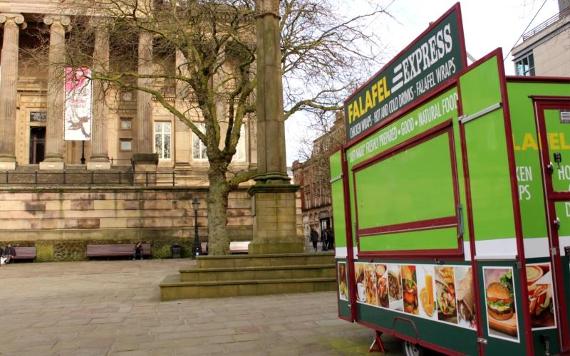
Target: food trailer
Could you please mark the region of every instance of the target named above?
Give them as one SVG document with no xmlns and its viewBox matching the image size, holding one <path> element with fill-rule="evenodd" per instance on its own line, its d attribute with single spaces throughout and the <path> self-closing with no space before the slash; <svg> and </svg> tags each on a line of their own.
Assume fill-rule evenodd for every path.
<svg viewBox="0 0 570 356">
<path fill-rule="evenodd" d="M 570 353 L 570 78 L 522 77 L 505 76 L 502 52 L 499 48 L 468 66 L 462 28 L 460 7 L 457 3 L 344 102 L 347 143 L 330 157 L 338 288 L 338 317 L 376 331 L 373 347 L 382 347 L 380 335 L 389 334 L 403 339 L 406 355 L 419 355 L 426 347 L 446 354 L 525 355 Z"/>
</svg>

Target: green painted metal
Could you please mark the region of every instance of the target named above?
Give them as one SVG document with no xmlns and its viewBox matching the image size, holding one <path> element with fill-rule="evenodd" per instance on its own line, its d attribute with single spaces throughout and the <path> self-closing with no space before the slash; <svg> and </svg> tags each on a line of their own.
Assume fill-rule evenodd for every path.
<svg viewBox="0 0 570 356">
<path fill-rule="evenodd" d="M 329 160 L 330 164 L 331 190 L 332 199 L 333 219 L 334 224 L 333 225 L 335 241 L 335 247 L 346 248 L 347 244 L 346 231 L 344 202 L 344 198 L 342 174 L 342 160 L 340 151 L 332 155 Z"/>
<path fill-rule="evenodd" d="M 360 237 L 360 251 L 365 252 L 371 251 L 418 250 L 429 250 L 452 249 L 456 249 L 458 240 L 456 227 L 448 228 L 412 231 L 379 235 Z"/>
<path fill-rule="evenodd" d="M 449 136 L 445 133 L 407 149 L 356 172 L 356 179 L 357 185 L 356 192 L 358 211 L 358 221 L 360 229 L 424 220 L 446 217 L 455 215 L 455 208 L 451 156 L 449 144 Z M 392 200 L 396 193 L 398 197 L 398 204 L 381 204 Z M 423 247 L 410 244 L 409 248 L 416 249 Z"/>
</svg>

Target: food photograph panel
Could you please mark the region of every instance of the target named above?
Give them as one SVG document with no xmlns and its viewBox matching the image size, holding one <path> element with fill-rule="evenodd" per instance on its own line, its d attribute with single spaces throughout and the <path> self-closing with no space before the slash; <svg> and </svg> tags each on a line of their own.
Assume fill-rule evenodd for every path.
<svg viewBox="0 0 570 356">
<path fill-rule="evenodd" d="M 388 279 L 389 308 L 393 310 L 399 311 L 403 311 L 403 297 L 402 284 L 400 272 L 400 265 L 393 264 L 389 264 L 387 273 Z"/>
<path fill-rule="evenodd" d="M 434 270 L 433 265 L 417 265 L 416 271 L 419 300 L 419 315 L 430 319 L 437 320 L 437 317 L 434 293 L 435 289 Z"/>
<path fill-rule="evenodd" d="M 419 315 L 418 304 L 418 292 L 417 288 L 416 265 L 402 265 L 401 268 L 402 290 L 403 300 L 403 304 L 404 312 L 415 315 Z"/>
<path fill-rule="evenodd" d="M 345 262 L 339 262 L 338 265 L 338 269 L 337 274 L 338 272 L 339 294 L 339 299 L 341 300 L 348 301 L 348 293 L 347 274 L 347 270 L 346 266 L 347 266 Z"/>
<path fill-rule="evenodd" d="M 549 329 L 556 328 L 555 305 L 554 306 L 552 271 L 550 263 L 546 262 L 547 263 L 526 264 L 527 280 L 527 284 L 529 299 L 529 305 L 532 327 L 533 330 Z"/>
<path fill-rule="evenodd" d="M 453 324 L 457 324 L 457 308 L 456 293 L 454 271 L 454 267 L 450 266 L 435 266 L 436 292 L 436 296 L 437 314 L 438 320 L 448 322 Z"/>
<path fill-rule="evenodd" d="M 485 266 L 483 269 L 483 280 L 485 291 L 485 302 L 487 318 L 487 327 L 489 336 L 513 342 L 520 342 L 518 326 L 518 320 L 516 308 L 516 299 L 514 291 L 513 271 L 513 267 L 497 267 Z"/>
<path fill-rule="evenodd" d="M 474 329 L 476 328 L 475 299 L 475 295 L 473 285 L 473 275 L 471 267 L 464 266 L 454 267 L 456 286 L 456 292 L 458 325 L 468 328 Z"/>
</svg>

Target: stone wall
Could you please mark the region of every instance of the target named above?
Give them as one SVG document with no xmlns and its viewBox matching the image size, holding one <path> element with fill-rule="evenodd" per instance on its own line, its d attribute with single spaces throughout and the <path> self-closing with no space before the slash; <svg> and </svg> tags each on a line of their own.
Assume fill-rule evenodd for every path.
<svg viewBox="0 0 570 356">
<path fill-rule="evenodd" d="M 150 188 L 130 187 L 110 188 L 6 188 L 0 190 L 0 247 L 10 242 L 17 246 L 36 246 L 39 261 L 85 260 L 85 251 L 87 243 L 130 243 L 138 241 L 151 242 L 154 257 L 170 257 L 170 246 L 175 243 L 183 246 L 185 255 L 191 254 L 194 237 L 194 214 L 191 201 L 196 195 L 200 201 L 198 213 L 199 236 L 202 241 L 207 241 L 206 189 L 192 190 L 185 188 L 162 187 Z M 228 224 L 231 230 L 231 240 L 252 240 L 251 200 L 245 189 L 231 193 L 229 201 Z"/>
</svg>

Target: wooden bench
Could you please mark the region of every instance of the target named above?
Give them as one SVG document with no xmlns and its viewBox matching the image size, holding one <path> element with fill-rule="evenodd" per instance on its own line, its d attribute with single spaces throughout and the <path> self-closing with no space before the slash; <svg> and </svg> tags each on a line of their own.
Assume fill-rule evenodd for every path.
<svg viewBox="0 0 570 356">
<path fill-rule="evenodd" d="M 229 253 L 232 254 L 243 254 L 243 253 L 247 254 L 248 252 L 248 247 L 251 241 L 231 241 L 229 247 Z"/>
<path fill-rule="evenodd" d="M 86 254 L 87 257 L 133 257 L 135 249 L 135 244 L 88 244 Z M 150 243 L 142 243 L 142 255 L 147 257 L 151 256 L 151 247 Z"/>
<path fill-rule="evenodd" d="M 11 259 L 16 260 L 34 260 L 36 257 L 36 247 L 14 247 L 15 252 L 15 256 Z"/>
</svg>

